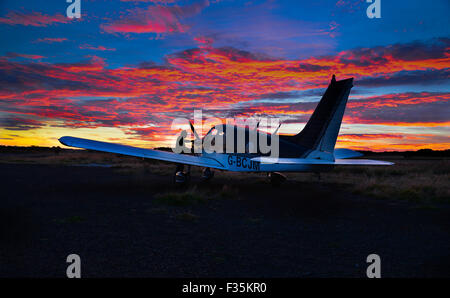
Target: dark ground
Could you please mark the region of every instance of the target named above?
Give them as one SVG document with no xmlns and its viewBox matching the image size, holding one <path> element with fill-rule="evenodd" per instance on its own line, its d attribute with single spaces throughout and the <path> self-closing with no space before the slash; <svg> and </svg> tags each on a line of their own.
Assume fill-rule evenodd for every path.
<svg viewBox="0 0 450 298">
<path fill-rule="evenodd" d="M 409 202 L 390 200 L 380 200 L 348 193 L 336 185 L 320 182 L 288 182 L 280 189 L 252 178 L 217 177 L 205 190 L 221 189 L 225 183 L 238 190 L 237 195 L 184 206 L 169 206 L 154 199 L 155 194 L 173 189 L 170 176 L 149 173 L 143 176 L 121 172 L 112 168 L 75 166 L 0 164 L 1 197 L 0 218 L 0 277 L 65 277 L 67 255 L 75 253 L 81 256 L 82 277 L 364 277 L 367 266 L 366 257 L 373 253 L 380 254 L 382 277 L 450 277 L 450 206 L 445 204 L 437 208 L 417 208 Z"/>
</svg>

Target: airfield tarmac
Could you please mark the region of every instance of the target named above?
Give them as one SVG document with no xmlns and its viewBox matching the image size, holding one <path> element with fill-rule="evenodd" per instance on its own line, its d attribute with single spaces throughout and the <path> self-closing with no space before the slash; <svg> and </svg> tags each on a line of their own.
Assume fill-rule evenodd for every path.
<svg viewBox="0 0 450 298">
<path fill-rule="evenodd" d="M 375 253 L 381 256 L 381 277 L 450 277 L 450 204 L 443 204 L 433 208 L 423 208 L 409 202 L 392 199 L 381 200 L 348 192 L 335 184 L 317 180 L 307 182 L 289 181 L 280 188 L 274 188 L 258 175 L 238 176 L 217 174 L 214 180 L 206 185 L 198 184 L 194 176 L 192 197 L 185 203 L 175 200 L 165 203 L 164 199 L 171 198 L 160 194 L 174 192 L 171 176 L 152 171 L 134 173 L 109 167 L 43 165 L 3 163 L 0 167 L 1 195 L 0 218 L 0 277 L 65 277 L 67 256 L 74 253 L 80 255 L 82 277 L 354 277 L 366 278 L 366 256 Z M 196 198 L 196 193 L 203 193 L 201 199 Z"/>
</svg>

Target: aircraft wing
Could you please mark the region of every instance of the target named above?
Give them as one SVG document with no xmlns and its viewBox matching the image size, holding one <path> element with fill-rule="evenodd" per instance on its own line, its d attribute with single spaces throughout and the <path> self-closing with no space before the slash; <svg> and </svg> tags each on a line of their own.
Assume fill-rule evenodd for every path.
<svg viewBox="0 0 450 298">
<path fill-rule="evenodd" d="M 125 145 L 111 143 L 92 140 L 68 136 L 64 136 L 59 139 L 61 143 L 67 146 L 73 147 L 120 154 L 145 158 L 155 159 L 165 161 L 176 163 L 221 169 L 226 169 L 218 160 L 212 158 L 169 152 L 141 148 Z"/>
</svg>

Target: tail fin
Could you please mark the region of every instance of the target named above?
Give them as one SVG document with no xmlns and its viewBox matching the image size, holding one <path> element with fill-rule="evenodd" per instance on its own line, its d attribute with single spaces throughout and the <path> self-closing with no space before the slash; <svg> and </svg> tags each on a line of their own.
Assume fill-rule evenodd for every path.
<svg viewBox="0 0 450 298">
<path fill-rule="evenodd" d="M 312 158 L 316 158 L 330 160 L 334 160 L 333 153 L 348 98 L 350 91 L 353 86 L 353 78 L 336 81 L 334 74 L 331 82 L 308 122 L 302 131 L 296 135 L 291 137 L 291 141 L 308 149 L 309 149 L 305 157 Z"/>
</svg>

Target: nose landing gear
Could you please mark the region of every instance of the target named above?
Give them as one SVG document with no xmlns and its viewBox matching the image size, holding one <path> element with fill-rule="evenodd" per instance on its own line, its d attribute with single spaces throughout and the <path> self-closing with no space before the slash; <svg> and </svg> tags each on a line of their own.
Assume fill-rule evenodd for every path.
<svg viewBox="0 0 450 298">
<path fill-rule="evenodd" d="M 190 181 L 191 176 L 190 173 L 190 165 L 187 165 L 187 171 L 184 171 L 184 165 L 180 164 L 177 164 L 174 174 L 173 179 L 174 184 L 182 186 L 188 185 Z M 211 180 L 214 176 L 214 171 L 213 171 L 209 168 L 205 168 L 202 173 L 201 180 L 204 182 Z"/>
</svg>

